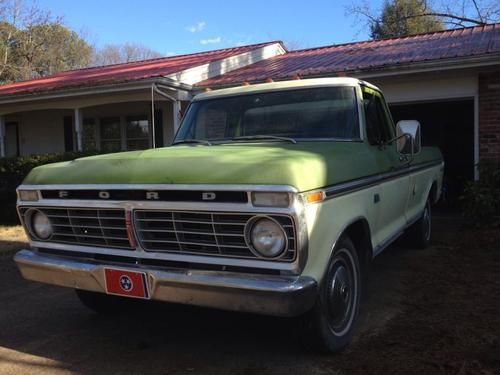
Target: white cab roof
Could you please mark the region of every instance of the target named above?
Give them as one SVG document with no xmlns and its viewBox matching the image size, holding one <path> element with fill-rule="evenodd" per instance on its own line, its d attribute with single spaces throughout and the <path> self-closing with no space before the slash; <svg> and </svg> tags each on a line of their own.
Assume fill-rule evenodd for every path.
<svg viewBox="0 0 500 375">
<path fill-rule="evenodd" d="M 283 89 L 306 88 L 333 86 L 353 86 L 364 85 L 380 91 L 377 87 L 359 79 L 346 77 L 339 77 L 337 78 L 324 78 L 306 79 L 282 81 L 269 83 L 263 83 L 216 90 L 198 94 L 192 99 L 195 101 L 228 96 L 241 95 L 269 91 L 278 91 Z"/>
</svg>

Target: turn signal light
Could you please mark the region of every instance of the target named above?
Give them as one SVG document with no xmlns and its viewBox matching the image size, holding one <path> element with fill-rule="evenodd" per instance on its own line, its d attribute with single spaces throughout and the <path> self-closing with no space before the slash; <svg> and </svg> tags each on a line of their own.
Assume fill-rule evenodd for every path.
<svg viewBox="0 0 500 375">
<path fill-rule="evenodd" d="M 323 201 L 325 198 L 325 193 L 322 191 L 317 191 L 319 192 L 314 192 L 308 193 L 305 195 L 305 199 L 307 203 L 315 203 Z"/>
</svg>

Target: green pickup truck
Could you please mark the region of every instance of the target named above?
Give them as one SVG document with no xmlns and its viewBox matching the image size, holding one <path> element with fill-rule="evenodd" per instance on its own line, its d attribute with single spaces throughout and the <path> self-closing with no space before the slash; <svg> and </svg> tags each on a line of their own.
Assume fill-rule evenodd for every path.
<svg viewBox="0 0 500 375">
<path fill-rule="evenodd" d="M 369 262 L 403 234 L 410 237 L 413 246 L 426 247 L 431 238 L 431 207 L 440 197 L 444 164 L 439 149 L 421 146 L 419 122 L 401 120 L 395 127 L 381 91 L 367 82 L 351 78 L 326 78 L 258 84 L 201 93 L 194 98 L 170 147 L 89 157 L 35 168 L 18 189 L 18 212 L 30 240 L 31 249 L 20 250 L 14 258 L 25 279 L 73 288 L 85 305 L 99 312 L 113 311 L 126 298 L 139 298 L 280 316 L 300 316 L 303 332 L 321 349 L 334 352 L 346 346 L 352 337 Z"/>
</svg>

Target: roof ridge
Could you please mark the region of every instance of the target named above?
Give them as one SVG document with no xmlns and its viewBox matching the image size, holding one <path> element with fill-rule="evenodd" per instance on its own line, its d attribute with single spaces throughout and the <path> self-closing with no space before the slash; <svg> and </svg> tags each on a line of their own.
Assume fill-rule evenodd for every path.
<svg viewBox="0 0 500 375">
<path fill-rule="evenodd" d="M 483 29 L 487 26 L 500 26 L 500 22 L 487 24 L 471 26 L 458 28 L 441 30 L 430 32 L 417 33 L 399 37 L 393 37 L 377 39 L 372 39 L 335 44 L 323 46 L 313 47 L 289 51 L 288 53 L 293 53 L 309 51 L 314 50 L 318 50 L 330 48 L 345 47 L 343 46 L 366 44 L 386 41 L 395 40 L 400 40 L 409 39 L 421 36 L 428 35 L 448 33 L 453 31 L 470 29 L 479 28 L 483 28 Z"/>
</svg>

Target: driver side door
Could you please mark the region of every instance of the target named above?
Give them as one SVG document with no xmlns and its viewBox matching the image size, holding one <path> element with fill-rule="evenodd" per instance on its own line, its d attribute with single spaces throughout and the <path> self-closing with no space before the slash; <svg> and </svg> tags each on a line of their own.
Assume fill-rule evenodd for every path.
<svg viewBox="0 0 500 375">
<path fill-rule="evenodd" d="M 363 104 L 365 113 L 366 133 L 368 141 L 378 159 L 380 182 L 380 194 L 377 202 L 380 206 L 378 221 L 376 225 L 378 229 L 377 248 L 382 248 L 400 234 L 406 225 L 406 218 L 405 213 L 408 200 L 410 179 L 408 173 L 408 165 L 397 151 L 396 142 L 391 141 L 395 136 L 395 128 L 385 101 L 381 93 L 368 87 L 363 87 Z"/>
</svg>

